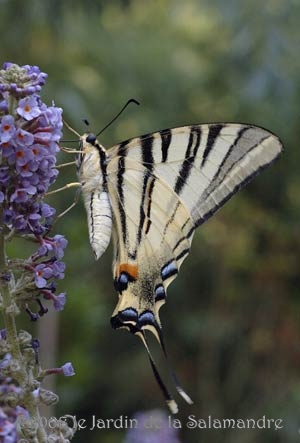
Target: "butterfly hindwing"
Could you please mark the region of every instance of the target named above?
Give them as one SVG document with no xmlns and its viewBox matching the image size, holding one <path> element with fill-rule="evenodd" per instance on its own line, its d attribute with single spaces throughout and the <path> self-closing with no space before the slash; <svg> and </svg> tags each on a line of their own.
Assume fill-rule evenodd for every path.
<svg viewBox="0 0 300 443">
<path fill-rule="evenodd" d="M 120 162 L 117 157 L 108 164 L 108 187 L 112 205 L 114 221 L 116 231 L 115 237 L 116 257 L 114 267 L 115 285 L 119 293 L 119 302 L 113 315 L 113 323 L 116 327 L 129 325 L 129 329 L 133 332 L 139 332 L 140 328 L 149 329 L 158 337 L 160 325 L 158 310 L 165 301 L 167 286 L 176 276 L 183 260 L 189 251 L 194 225 L 189 212 L 172 188 L 164 181 L 155 176 L 146 168 L 134 160 L 124 158 L 126 169 L 122 177 L 122 196 L 118 192 L 119 169 L 115 167 Z M 126 226 L 122 220 L 122 213 L 126 209 Z M 141 187 L 145 192 L 141 194 Z M 134 216 L 138 213 L 139 217 Z"/>
<path fill-rule="evenodd" d="M 127 325 L 132 332 L 138 332 L 140 328 L 154 329 L 160 326 L 158 309 L 164 303 L 168 284 L 175 278 L 182 262 L 188 254 L 195 228 L 205 221 L 235 193 L 278 156 L 282 147 L 278 138 L 266 130 L 254 126 L 238 124 L 208 124 L 182 127 L 150 134 L 124 142 L 107 151 L 108 159 L 107 171 L 109 192 L 114 217 L 117 242 L 117 250 L 114 271 L 116 284 L 119 294 L 119 303 L 113 314 L 115 327 Z M 130 270 L 127 275 L 125 269 Z"/>
</svg>

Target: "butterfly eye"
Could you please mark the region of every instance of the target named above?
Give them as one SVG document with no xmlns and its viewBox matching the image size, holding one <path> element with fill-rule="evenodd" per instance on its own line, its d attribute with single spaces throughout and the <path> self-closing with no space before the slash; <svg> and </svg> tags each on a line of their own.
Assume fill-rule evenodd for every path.
<svg viewBox="0 0 300 443">
<path fill-rule="evenodd" d="M 96 141 L 96 137 L 95 135 L 91 133 L 92 134 L 89 134 L 86 138 L 86 142 L 92 144 L 94 146 Z"/>
</svg>

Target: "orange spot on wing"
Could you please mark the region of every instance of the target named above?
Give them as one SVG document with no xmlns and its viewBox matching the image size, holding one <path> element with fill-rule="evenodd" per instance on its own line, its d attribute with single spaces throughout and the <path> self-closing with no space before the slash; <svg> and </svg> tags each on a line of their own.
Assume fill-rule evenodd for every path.
<svg viewBox="0 0 300 443">
<path fill-rule="evenodd" d="M 137 279 L 138 275 L 138 267 L 136 264 L 122 263 L 119 267 L 119 276 L 121 272 L 125 272 L 135 280 Z"/>
</svg>

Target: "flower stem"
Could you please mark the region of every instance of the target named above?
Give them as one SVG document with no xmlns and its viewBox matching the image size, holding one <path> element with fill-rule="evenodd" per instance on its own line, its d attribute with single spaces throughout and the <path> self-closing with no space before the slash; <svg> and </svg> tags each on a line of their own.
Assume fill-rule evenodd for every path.
<svg viewBox="0 0 300 443">
<path fill-rule="evenodd" d="M 11 297 L 10 290 L 10 282 L 3 278 L 1 280 L 1 293 L 3 301 L 3 313 L 5 326 L 6 330 L 7 338 L 10 348 L 10 352 L 13 358 L 20 360 L 22 357 L 18 341 L 17 335 L 17 331 L 15 319 L 16 313 L 16 308 Z M 6 273 L 7 267 L 6 251 L 5 244 L 5 238 L 3 230 L 0 235 L 0 275 L 2 276 Z"/>
<path fill-rule="evenodd" d="M 33 378 L 31 371 L 24 364 L 24 360 L 19 343 L 16 322 L 16 317 L 18 314 L 18 309 L 14 302 L 11 291 L 12 282 L 2 277 L 7 273 L 6 245 L 3 230 L 1 230 L 0 235 L 0 286 L 3 303 L 3 314 L 6 331 L 6 337 L 9 347 L 9 351 L 13 360 L 18 363 L 18 368 L 14 374 L 16 380 L 21 388 L 23 388 L 23 405 L 29 413 L 30 417 L 34 419 L 37 424 L 41 423 L 39 409 L 31 387 L 31 382 Z M 39 443 L 45 443 L 47 440 L 47 435 L 44 428 L 41 426 L 37 426 L 37 438 Z"/>
</svg>

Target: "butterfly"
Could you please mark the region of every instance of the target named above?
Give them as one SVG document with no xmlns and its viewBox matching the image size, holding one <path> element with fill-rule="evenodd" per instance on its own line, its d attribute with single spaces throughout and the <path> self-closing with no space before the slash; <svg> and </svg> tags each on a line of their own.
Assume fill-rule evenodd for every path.
<svg viewBox="0 0 300 443">
<path fill-rule="evenodd" d="M 253 125 L 230 123 L 213 123 L 187 126 L 163 130 L 127 140 L 107 150 L 98 141 L 95 135 L 90 133 L 80 137 L 80 148 L 76 160 L 78 177 L 87 214 L 90 243 L 96 258 L 100 258 L 113 237 L 114 251 L 113 272 L 115 288 L 118 294 L 118 302 L 111 319 L 112 328 L 124 328 L 141 338 L 146 348 L 154 374 L 172 413 L 178 412 L 178 406 L 161 379 L 150 351 L 145 332 L 149 330 L 157 339 L 167 357 L 159 314 L 160 307 L 166 302 L 168 285 L 175 279 L 184 260 L 189 253 L 195 230 L 214 214 L 228 200 L 239 190 L 276 159 L 284 147 L 277 136 L 262 128 Z M 177 390 L 189 404 L 193 402 L 180 386 L 175 374 L 171 371 Z"/>
</svg>

